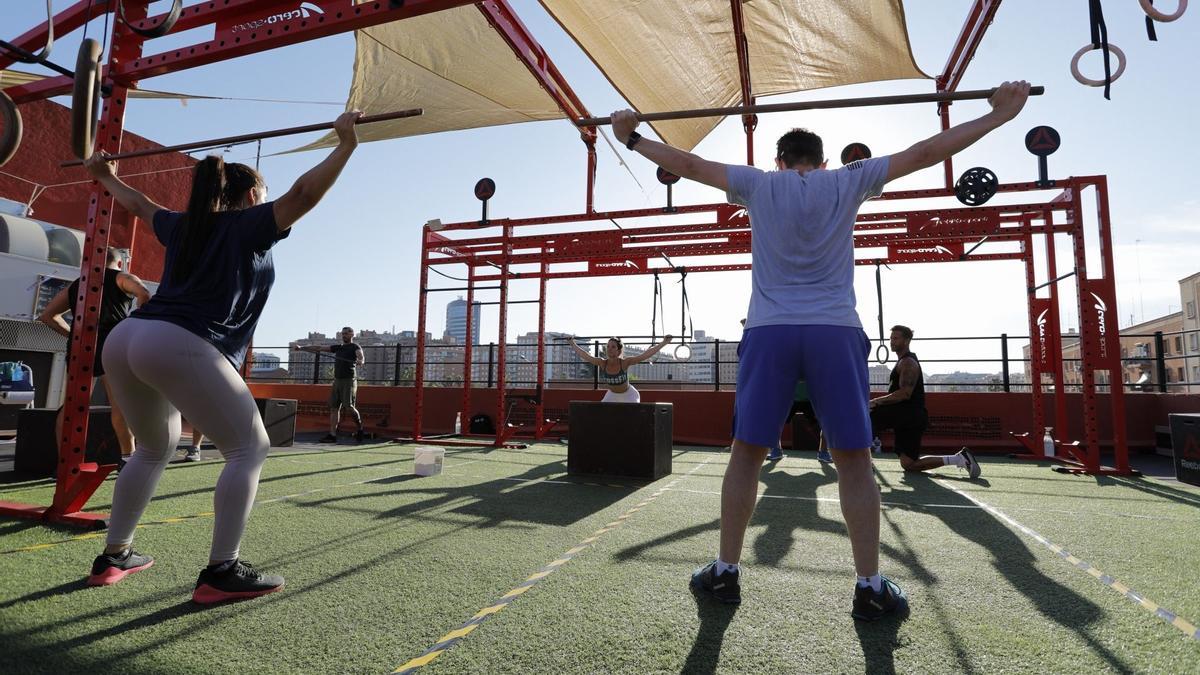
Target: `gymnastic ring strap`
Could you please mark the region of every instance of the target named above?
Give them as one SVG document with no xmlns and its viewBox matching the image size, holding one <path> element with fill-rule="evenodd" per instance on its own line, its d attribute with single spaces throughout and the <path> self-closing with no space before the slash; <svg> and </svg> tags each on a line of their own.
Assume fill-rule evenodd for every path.
<svg viewBox="0 0 1200 675">
<path fill-rule="evenodd" d="M 0 128 L 3 132 L 0 136 L 0 166 L 6 164 L 13 156 L 21 143 L 23 131 L 22 118 L 16 104 L 4 91 L 0 89 Z"/>
<path fill-rule="evenodd" d="M 55 39 L 54 24 L 54 17 L 52 9 L 52 0 L 46 0 L 47 22 L 47 37 L 45 45 L 39 53 L 33 54 L 16 46 L 5 43 L 6 50 L 13 59 L 19 62 L 29 64 L 36 64 L 45 63 L 52 51 Z"/>
<path fill-rule="evenodd" d="M 878 326 L 879 344 L 876 350 L 876 361 L 881 364 L 887 363 L 890 357 L 890 352 L 885 342 L 884 330 L 883 309 L 882 284 L 881 277 L 881 266 L 878 262 L 876 265 L 876 282 L 878 313 L 877 314 Z M 882 360 L 880 357 L 881 350 L 883 354 Z"/>
<path fill-rule="evenodd" d="M 182 0 L 175 0 L 161 22 L 154 26 L 147 28 L 137 26 L 126 18 L 123 6 L 123 0 L 119 0 L 117 6 L 118 17 L 131 31 L 145 38 L 159 38 L 169 33 L 181 16 L 182 9 Z"/>
</svg>

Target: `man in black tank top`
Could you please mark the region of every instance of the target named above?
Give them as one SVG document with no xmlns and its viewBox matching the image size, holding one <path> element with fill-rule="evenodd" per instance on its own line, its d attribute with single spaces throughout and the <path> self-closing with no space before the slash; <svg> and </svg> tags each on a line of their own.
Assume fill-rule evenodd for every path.
<svg viewBox="0 0 1200 675">
<path fill-rule="evenodd" d="M 890 343 L 892 352 L 897 356 L 897 364 L 892 371 L 887 395 L 870 400 L 870 407 L 873 432 L 876 437 L 884 430 L 893 429 L 895 437 L 895 451 L 899 454 L 901 466 L 905 471 L 918 472 L 953 465 L 965 470 L 972 480 L 980 475 L 980 468 L 972 453 L 965 447 L 954 455 L 931 455 L 921 456 L 920 452 L 922 437 L 928 423 L 922 370 L 917 356 L 908 349 L 914 333 L 907 326 L 897 325 L 891 329 Z"/>
<path fill-rule="evenodd" d="M 115 400 L 109 391 L 101 359 L 106 339 L 115 326 L 130 315 L 135 298 L 139 306 L 145 304 L 151 295 L 139 278 L 132 274 L 122 271 L 122 259 L 117 250 L 110 247 L 107 252 L 104 280 L 103 297 L 99 311 L 96 346 L 92 367 L 92 374 L 105 389 L 112 413 L 112 425 L 121 449 L 122 457 L 127 457 L 133 452 L 133 437 Z M 79 283 L 77 278 L 69 286 L 58 293 L 46 306 L 38 320 L 68 339 L 67 356 L 69 363 L 72 349 L 70 338 L 71 328 L 62 317 L 68 312 L 72 312 L 72 324 L 77 316 L 74 310 L 78 292 Z M 62 414 L 60 409 L 56 428 L 61 430 Z"/>
</svg>

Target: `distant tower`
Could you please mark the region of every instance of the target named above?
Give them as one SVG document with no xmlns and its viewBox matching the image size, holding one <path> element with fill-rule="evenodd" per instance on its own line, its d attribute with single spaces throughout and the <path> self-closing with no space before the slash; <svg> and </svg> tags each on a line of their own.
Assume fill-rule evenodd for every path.
<svg viewBox="0 0 1200 675">
<path fill-rule="evenodd" d="M 446 311 L 446 334 L 454 338 L 458 344 L 466 344 L 466 325 L 467 303 L 460 295 L 457 299 L 448 303 Z M 471 344 L 480 344 L 480 325 L 481 303 L 475 301 L 472 316 Z"/>
</svg>

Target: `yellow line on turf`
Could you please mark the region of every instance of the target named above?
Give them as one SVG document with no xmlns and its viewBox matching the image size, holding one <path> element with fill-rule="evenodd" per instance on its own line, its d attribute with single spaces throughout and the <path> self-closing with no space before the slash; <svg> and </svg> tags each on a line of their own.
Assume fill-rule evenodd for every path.
<svg viewBox="0 0 1200 675">
<path fill-rule="evenodd" d="M 395 673 L 410 673 L 431 662 L 441 654 L 453 647 L 471 631 L 489 617 L 499 612 L 516 598 L 529 590 L 537 583 L 568 562 L 577 554 L 587 548 L 589 544 L 603 534 L 620 526 L 635 512 L 652 502 L 674 485 L 690 476 L 713 459 L 709 457 L 689 471 L 675 479 L 665 487 L 619 516 L 617 520 L 598 530 L 586 539 L 538 571 L 526 578 L 524 583 L 502 595 L 499 602 L 476 613 L 460 628 L 447 634 L 422 655 L 407 662 L 393 671 Z"/>
<path fill-rule="evenodd" d="M 1082 569 L 1105 585 L 1142 607 L 1195 640 L 1200 641 L 1200 631 L 1192 624 L 1147 598 L 1086 562 L 1067 552 L 1060 546 L 1051 542 L 1047 538 L 1003 512 L 969 493 L 952 485 L 942 484 L 959 494 L 1006 523 L 1013 528 L 1037 541 L 1063 558 L 1077 568 Z"/>
</svg>

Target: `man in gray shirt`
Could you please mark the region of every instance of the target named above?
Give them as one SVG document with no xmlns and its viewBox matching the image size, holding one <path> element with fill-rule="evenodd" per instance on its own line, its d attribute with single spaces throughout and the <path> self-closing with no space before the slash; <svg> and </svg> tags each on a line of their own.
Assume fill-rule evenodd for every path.
<svg viewBox="0 0 1200 675">
<path fill-rule="evenodd" d="M 851 616 L 866 621 L 907 610 L 907 599 L 899 586 L 879 574 L 880 493 L 872 472 L 867 361 L 869 344 L 857 314 L 853 283 L 853 230 L 860 204 L 880 194 L 885 183 L 942 162 L 1015 117 L 1027 101 L 1030 85 L 1023 81 L 1003 84 L 989 101 L 993 109 L 984 116 L 942 132 L 893 155 L 856 162 L 828 172 L 820 137 L 800 128 L 783 135 L 777 144 L 776 171 L 765 172 L 752 167 L 717 163 L 639 136 L 635 114 L 628 110 L 612 113 L 613 133 L 621 142 L 671 173 L 726 191 L 731 202 L 747 206 L 752 234 L 752 293 L 739 358 L 734 441 L 722 488 L 719 557 L 692 574 L 691 587 L 728 603 L 740 603 L 739 565 L 746 528 L 755 507 L 760 468 L 769 450 L 779 440 L 796 381 L 804 378 L 838 470 L 839 501 L 848 529 L 857 577 Z"/>
</svg>

